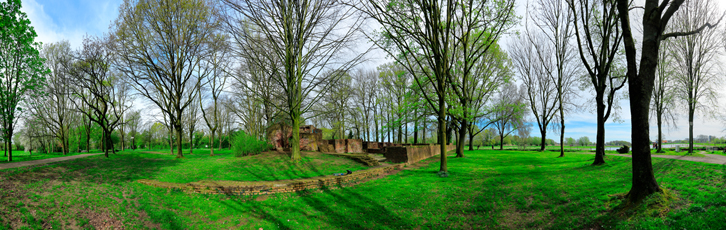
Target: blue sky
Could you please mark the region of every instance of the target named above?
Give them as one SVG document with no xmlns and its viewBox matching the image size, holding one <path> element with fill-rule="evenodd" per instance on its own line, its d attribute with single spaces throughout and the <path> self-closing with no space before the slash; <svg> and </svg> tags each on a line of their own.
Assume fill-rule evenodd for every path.
<svg viewBox="0 0 726 230">
<path fill-rule="evenodd" d="M 27 13 L 38 35 L 38 40 L 44 43 L 67 40 L 71 43 L 73 47 L 80 47 L 84 35 L 101 35 L 108 32 L 108 28 L 112 21 L 115 20 L 118 14 L 118 8 L 123 0 L 22 0 L 23 11 Z"/>
<path fill-rule="evenodd" d="M 108 32 L 110 23 L 117 18 L 118 8 L 123 0 L 23 0 L 23 11 L 27 13 L 38 35 L 38 41 L 45 43 L 68 40 L 74 48 L 80 47 L 84 35 L 101 35 Z M 595 116 L 590 109 L 585 109 L 567 117 L 566 122 L 566 137 L 578 138 L 582 136 L 588 136 L 591 141 L 595 141 L 596 131 L 596 123 Z M 622 109 L 621 113 L 622 123 L 618 123 L 610 121 L 606 123 L 606 141 L 617 140 L 630 140 L 630 127 L 628 101 L 624 99 L 621 103 Z M 724 136 L 724 123 L 720 120 L 707 120 L 697 114 L 698 117 L 694 123 L 694 135 L 703 134 L 707 135 Z M 688 122 L 685 116 L 681 115 L 677 123 L 679 129 L 664 130 L 664 139 L 685 139 L 688 135 Z M 374 67 L 382 63 L 390 61 L 381 57 L 374 59 L 376 63 L 369 63 L 365 66 Z M 652 121 L 650 136 L 655 139 L 657 130 Z M 548 138 L 559 139 L 559 133 L 548 131 Z M 517 11 L 520 15 L 524 14 L 523 3 L 519 2 Z M 585 100 L 590 97 L 589 93 L 581 93 L 580 96 Z M 533 126 L 532 135 L 539 136 L 539 131 Z M 375 52 L 383 55 L 383 52 Z"/>
</svg>

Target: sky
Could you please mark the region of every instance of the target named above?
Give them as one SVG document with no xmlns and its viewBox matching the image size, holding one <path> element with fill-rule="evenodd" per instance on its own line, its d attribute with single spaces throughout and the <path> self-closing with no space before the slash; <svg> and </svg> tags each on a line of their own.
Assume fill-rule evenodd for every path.
<svg viewBox="0 0 726 230">
<path fill-rule="evenodd" d="M 22 9 L 28 16 L 38 35 L 37 41 L 48 43 L 68 40 L 74 48 L 79 48 L 85 35 L 100 36 L 109 31 L 109 26 L 118 16 L 118 8 L 123 0 L 24 0 Z M 566 119 L 566 129 L 565 137 L 578 138 L 586 135 L 593 142 L 596 138 L 596 117 L 592 108 L 584 108 L 579 111 L 570 115 Z M 622 109 L 620 115 L 622 122 L 607 121 L 605 141 L 620 140 L 629 141 L 631 132 L 630 119 L 630 113 L 627 100 L 620 101 Z M 726 135 L 723 119 L 705 119 L 701 114 L 696 114 L 697 117 L 694 122 L 694 137 L 700 134 L 718 136 L 720 137 Z M 677 122 L 678 129 L 664 130 L 664 140 L 680 140 L 688 137 L 688 122 L 685 113 L 681 113 Z M 372 63 L 365 63 L 366 68 L 373 68 L 378 65 L 390 61 L 383 57 L 373 57 Z M 517 1 L 517 11 L 518 15 L 525 15 L 525 1 Z M 551 131 L 547 132 L 547 138 L 559 140 L 559 132 Z M 652 140 L 656 140 L 657 130 L 652 121 L 650 132 Z M 533 126 L 532 135 L 539 136 L 539 131 Z M 725 100 L 719 100 L 721 108 L 726 108 Z M 580 93 L 581 98 L 587 98 L 590 93 Z M 372 52 L 376 54 L 385 55 L 384 52 Z M 719 98 L 726 99 L 726 95 L 722 94 Z M 724 8 L 722 3 L 719 8 Z M 508 36 L 503 39 L 510 39 Z"/>
</svg>

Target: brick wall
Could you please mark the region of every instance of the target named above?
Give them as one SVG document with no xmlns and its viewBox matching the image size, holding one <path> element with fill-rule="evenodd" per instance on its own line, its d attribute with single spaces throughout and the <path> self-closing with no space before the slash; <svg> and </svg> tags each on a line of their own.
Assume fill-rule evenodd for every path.
<svg viewBox="0 0 726 230">
<path fill-rule="evenodd" d="M 329 144 L 333 147 L 335 153 L 345 153 L 346 151 L 346 143 L 344 139 L 337 139 L 335 140 L 329 140 Z"/>
<path fill-rule="evenodd" d="M 360 139 L 345 139 L 346 143 L 346 152 L 349 153 L 361 153 L 363 152 L 362 145 L 362 140 Z"/>
<path fill-rule="evenodd" d="M 386 159 L 391 161 L 395 163 L 414 163 L 427 158 L 440 154 L 440 149 L 439 145 L 410 145 L 412 146 L 392 147 L 386 147 L 384 155 Z M 447 145 L 447 152 L 455 149 L 455 145 L 449 144 L 451 145 Z"/>
</svg>

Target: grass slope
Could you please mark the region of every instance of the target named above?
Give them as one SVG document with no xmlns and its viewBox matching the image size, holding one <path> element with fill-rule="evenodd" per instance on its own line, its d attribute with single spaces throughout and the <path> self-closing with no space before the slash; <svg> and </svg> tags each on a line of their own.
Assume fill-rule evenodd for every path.
<svg viewBox="0 0 726 230">
<path fill-rule="evenodd" d="M 564 158 L 555 158 L 559 154 L 551 152 L 485 151 L 467 151 L 467 158 L 449 158 L 450 178 L 436 177 L 439 166 L 435 158 L 427 160 L 423 167 L 402 171 L 396 174 L 353 187 L 319 192 L 250 197 L 233 197 L 222 195 L 185 194 L 135 183 L 137 179 L 159 177 L 186 170 L 187 164 L 198 159 L 167 160 L 164 155 L 142 154 L 120 154 L 108 159 L 99 156 L 40 167 L 0 171 L 0 225 L 16 228 L 84 228 L 116 223 L 130 228 L 193 229 L 494 229 L 684 229 L 725 229 L 726 225 L 722 219 L 726 214 L 726 166 L 665 159 L 652 159 L 659 183 L 678 199 L 671 205 L 655 209 L 664 217 L 652 217 L 648 215 L 622 216 L 612 210 L 621 203 L 614 194 L 626 193 L 630 187 L 630 158 L 608 156 L 606 166 L 589 166 L 594 156 L 585 154 L 569 154 Z M 275 170 L 289 166 L 256 166 L 255 170 Z M 200 157 L 199 162 L 210 163 L 219 157 Z M 278 176 L 278 171 L 257 173 Z M 244 159 L 234 164 L 245 164 Z"/>
</svg>

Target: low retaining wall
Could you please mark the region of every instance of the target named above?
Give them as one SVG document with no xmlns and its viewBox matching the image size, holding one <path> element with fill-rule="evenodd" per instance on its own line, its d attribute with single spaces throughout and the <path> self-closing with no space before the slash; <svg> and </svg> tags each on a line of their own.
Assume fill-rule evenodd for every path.
<svg viewBox="0 0 726 230">
<path fill-rule="evenodd" d="M 412 145 L 414 146 L 392 147 L 386 147 L 384 155 L 387 159 L 394 163 L 414 163 L 427 158 L 437 155 L 439 155 L 441 150 L 439 145 Z M 447 147 L 447 151 L 455 150 L 455 145 L 449 144 Z"/>
<path fill-rule="evenodd" d="M 396 170 L 401 170 L 407 163 L 399 164 L 356 171 L 349 175 L 337 176 L 325 176 L 316 178 L 262 182 L 219 181 L 206 181 L 194 182 L 183 184 L 163 182 L 143 179 L 136 182 L 156 187 L 181 190 L 188 193 L 215 194 L 242 195 L 257 195 L 281 193 L 296 192 L 307 190 L 329 189 L 333 189 L 337 187 L 344 187 L 353 185 L 366 180 L 382 176 Z"/>
</svg>

